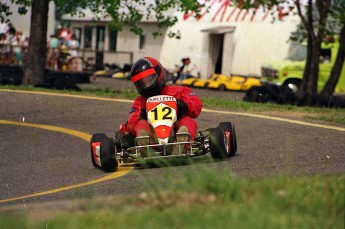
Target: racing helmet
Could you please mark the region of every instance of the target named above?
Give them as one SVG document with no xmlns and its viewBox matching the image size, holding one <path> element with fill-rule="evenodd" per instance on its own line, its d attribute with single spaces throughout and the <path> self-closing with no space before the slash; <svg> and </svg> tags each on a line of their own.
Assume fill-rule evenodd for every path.
<svg viewBox="0 0 345 229">
<path fill-rule="evenodd" d="M 134 84 L 139 94 L 147 98 L 152 97 L 150 96 L 158 95 L 165 85 L 165 81 L 166 75 L 165 71 L 160 62 L 153 58 L 149 57 L 143 57 L 136 61 L 133 65 L 130 72 L 131 80 Z"/>
</svg>

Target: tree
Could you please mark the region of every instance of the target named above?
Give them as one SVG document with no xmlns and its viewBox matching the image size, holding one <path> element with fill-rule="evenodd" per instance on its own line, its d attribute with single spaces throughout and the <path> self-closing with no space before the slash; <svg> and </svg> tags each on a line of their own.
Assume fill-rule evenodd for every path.
<svg viewBox="0 0 345 229">
<path fill-rule="evenodd" d="M 81 0 L 55 0 L 56 9 L 56 13 L 60 15 L 69 13 L 82 15 L 81 9 L 90 9 L 96 14 L 95 19 L 104 18 L 111 18 L 110 25 L 117 30 L 122 30 L 124 26 L 128 26 L 132 32 L 138 34 L 142 33 L 142 29 L 140 26 L 140 22 L 144 17 L 157 19 L 158 25 L 157 31 L 154 32 L 154 36 L 162 35 L 162 28 L 174 25 L 177 21 L 177 17 L 166 14 L 169 10 L 174 9 L 180 12 L 192 14 L 192 16 L 198 16 L 198 13 L 204 5 L 195 0 L 191 0 L 187 1 L 183 0 L 179 1 L 171 0 L 149 2 L 145 0 L 134 0 L 130 1 L 124 0 L 99 0 L 95 1 Z M 44 83 L 44 77 L 46 53 L 46 45 L 47 35 L 47 27 L 49 4 L 50 0 L 8 0 L 13 4 L 19 5 L 19 13 L 26 14 L 28 8 L 31 6 L 31 21 L 29 47 L 27 57 L 24 61 L 24 75 L 22 83 L 25 85 L 38 85 Z M 9 6 L 3 1 L 0 2 L 0 19 L 6 18 L 11 14 Z M 175 31 L 168 34 L 172 37 L 179 35 Z"/>
<path fill-rule="evenodd" d="M 321 92 L 321 96 L 326 99 L 330 99 L 333 93 L 340 76 L 345 60 L 345 1 L 341 0 L 334 0 L 333 2 L 333 6 L 331 12 L 331 16 L 336 19 L 337 19 L 339 23 L 341 28 L 339 34 L 339 41 L 340 45 L 339 49 L 333 69 L 332 69 L 330 77 L 325 86 Z"/>
<path fill-rule="evenodd" d="M 30 34 L 28 51 L 26 57 L 24 64 L 24 75 L 22 83 L 24 85 L 38 85 L 44 83 L 44 74 L 46 55 L 46 49 L 47 31 L 47 27 L 49 4 L 49 0 L 32 0 L 32 10 L 31 19 Z"/>
<path fill-rule="evenodd" d="M 324 38 L 327 21 L 328 14 L 330 10 L 331 0 L 316 0 L 317 10 L 318 8 L 319 18 L 316 27 L 313 22 L 313 1 L 309 0 L 308 2 L 307 19 L 303 14 L 301 9 L 302 7 L 300 1 L 294 1 L 297 8 L 298 14 L 301 19 L 302 23 L 307 31 L 308 35 L 308 49 L 307 62 L 304 73 L 302 83 L 300 87 L 299 94 L 299 100 L 305 103 L 310 104 L 317 93 L 317 87 L 319 68 L 320 59 L 319 59 L 321 51 L 321 45 Z"/>
</svg>

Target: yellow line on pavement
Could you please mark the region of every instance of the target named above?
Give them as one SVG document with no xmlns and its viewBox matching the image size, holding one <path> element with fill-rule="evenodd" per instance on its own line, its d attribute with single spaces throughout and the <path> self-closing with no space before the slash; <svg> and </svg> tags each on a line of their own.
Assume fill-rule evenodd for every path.
<svg viewBox="0 0 345 229">
<path fill-rule="evenodd" d="M 266 119 L 278 121 L 287 122 L 289 123 L 301 125 L 315 127 L 321 128 L 334 130 L 341 131 L 345 132 L 345 128 L 334 126 L 319 124 L 312 123 L 296 120 L 271 116 L 261 115 L 257 114 L 245 113 L 239 112 L 221 111 L 217 110 L 203 109 L 203 112 L 214 113 L 221 114 L 238 115 L 250 117 Z"/>
<path fill-rule="evenodd" d="M 52 131 L 59 132 L 77 137 L 87 141 L 89 141 L 91 137 L 91 135 L 86 133 L 74 130 L 64 128 L 55 126 L 45 125 L 38 124 L 32 123 L 18 122 L 6 120 L 0 120 L 0 124 L 13 125 L 28 127 L 38 128 L 47 130 Z"/>
<path fill-rule="evenodd" d="M 127 174 L 132 171 L 133 167 L 118 167 L 117 171 L 106 176 L 98 179 L 74 185 L 68 186 L 47 191 L 32 194 L 24 196 L 0 200 L 0 203 L 8 202 L 27 198 L 41 196 L 55 193 L 68 190 L 77 188 L 102 182 L 117 178 Z M 14 125 L 27 127 L 38 128 L 46 130 L 58 132 L 78 137 L 84 140 L 89 141 L 92 135 L 86 133 L 74 130 L 53 126 L 37 124 L 21 122 L 10 121 L 6 120 L 0 120 L 0 124 L 9 125 Z"/>
<path fill-rule="evenodd" d="M 114 179 L 127 174 L 128 173 L 134 168 L 132 167 L 118 167 L 117 171 L 99 179 L 93 180 L 86 182 L 74 185 L 64 187 L 51 190 L 32 194 L 29 195 L 12 198 L 0 200 L 0 203 L 3 203 L 18 200 L 23 199 L 40 196 L 47 195 L 72 189 L 78 188 L 106 181 Z"/>
<path fill-rule="evenodd" d="M 277 117 L 264 115 L 254 114 L 250 113 L 236 112 L 224 111 L 207 109 L 203 108 L 202 111 L 204 112 L 211 113 L 224 114 L 244 116 L 256 118 L 259 118 L 271 120 L 291 123 L 294 124 L 307 126 L 319 128 L 328 129 L 339 131 L 345 131 L 345 128 L 341 127 L 327 125 L 319 124 L 315 124 L 303 121 Z M 89 96 L 80 95 L 76 95 L 57 93 L 46 92 L 32 91 L 19 90 L 5 89 L 0 89 L 0 91 L 14 92 L 23 93 L 38 94 L 56 96 L 69 97 L 81 99 L 86 99 L 117 102 L 129 103 L 133 103 L 133 100 L 125 99 L 108 98 Z"/>
<path fill-rule="evenodd" d="M 37 94 L 54 96 L 63 97 L 68 97 L 82 99 L 100 100 L 103 101 L 113 101 L 127 103 L 133 103 L 133 100 L 123 99 L 107 98 L 103 97 L 99 97 L 82 95 L 77 95 L 58 93 L 47 92 L 35 91 L 18 90 L 6 89 L 0 89 L 0 91 L 9 92 L 21 93 L 32 94 Z"/>
</svg>

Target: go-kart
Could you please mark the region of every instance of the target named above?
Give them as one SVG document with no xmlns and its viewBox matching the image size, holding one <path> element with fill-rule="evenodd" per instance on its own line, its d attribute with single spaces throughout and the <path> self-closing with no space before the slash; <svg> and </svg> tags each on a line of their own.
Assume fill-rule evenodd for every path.
<svg viewBox="0 0 345 229">
<path fill-rule="evenodd" d="M 216 89 L 222 91 L 226 90 L 247 91 L 250 87 L 254 86 L 258 86 L 262 84 L 261 83 L 259 79 L 255 77 L 251 76 L 245 76 L 233 75 L 229 76 L 218 74 L 213 74 L 216 75 L 207 85 L 207 89 Z"/>
<path fill-rule="evenodd" d="M 190 139 L 189 133 L 174 133 L 173 128 L 174 124 L 177 120 L 177 101 L 175 97 L 164 95 L 159 95 L 148 98 L 146 102 L 146 109 L 147 119 L 151 126 L 156 137 L 155 144 L 143 145 L 139 145 L 138 141 L 143 138 L 149 138 L 149 136 L 140 136 L 135 139 L 135 144 L 129 147 L 125 147 L 124 140 L 120 135 L 119 131 L 115 131 L 115 138 L 109 137 L 103 133 L 93 134 L 90 141 L 91 153 L 91 161 L 94 166 L 102 169 L 106 172 L 112 172 L 116 170 L 119 163 L 141 163 L 148 159 L 152 160 L 166 158 L 196 157 L 210 153 L 213 159 L 225 159 L 235 155 L 237 151 L 237 143 L 235 130 L 235 126 L 230 122 L 220 122 L 217 127 L 199 131 L 194 139 Z M 176 142 L 171 137 L 176 138 L 181 135 L 188 141 Z M 178 154 L 172 154 L 171 149 L 178 146 L 181 150 L 177 150 Z M 149 153 L 143 157 L 141 152 L 143 148 Z"/>
</svg>

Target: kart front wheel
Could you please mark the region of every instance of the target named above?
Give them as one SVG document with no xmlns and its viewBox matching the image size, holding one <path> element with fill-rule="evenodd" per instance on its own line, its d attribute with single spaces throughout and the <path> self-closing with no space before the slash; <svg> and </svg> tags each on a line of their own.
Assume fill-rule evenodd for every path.
<svg viewBox="0 0 345 229">
<path fill-rule="evenodd" d="M 209 148 L 211 155 L 214 159 L 225 159 L 227 158 L 235 155 L 237 151 L 237 141 L 236 137 L 235 126 L 230 122 L 221 122 L 223 123 L 219 123 L 219 126 L 215 128 L 211 128 L 210 130 L 209 137 Z"/>
<path fill-rule="evenodd" d="M 221 147 L 226 153 L 228 157 L 234 156 L 236 154 L 237 150 L 237 141 L 236 137 L 235 126 L 230 122 L 221 122 L 220 124 L 219 122 L 220 131 L 220 135 L 224 137 L 222 138 L 221 136 L 220 141 Z"/>
<path fill-rule="evenodd" d="M 102 167 L 105 172 L 113 172 L 117 169 L 118 165 L 118 162 L 116 158 L 116 153 L 114 140 L 111 138 L 106 138 L 102 139 L 100 147 L 100 159 Z"/>
<path fill-rule="evenodd" d="M 91 155 L 91 159 L 93 166 L 98 167 L 97 163 L 96 162 L 92 144 L 96 142 L 100 142 L 104 139 L 107 138 L 107 135 L 103 133 L 95 133 L 97 134 L 93 134 L 90 140 Z"/>
<path fill-rule="evenodd" d="M 221 136 L 219 127 L 215 127 L 217 128 L 211 128 L 209 134 L 209 150 L 212 157 L 212 158 L 217 159 L 222 159 L 220 160 L 227 158 L 227 155 L 224 149 L 223 150 L 220 143 L 221 139 L 220 136 Z"/>
</svg>

